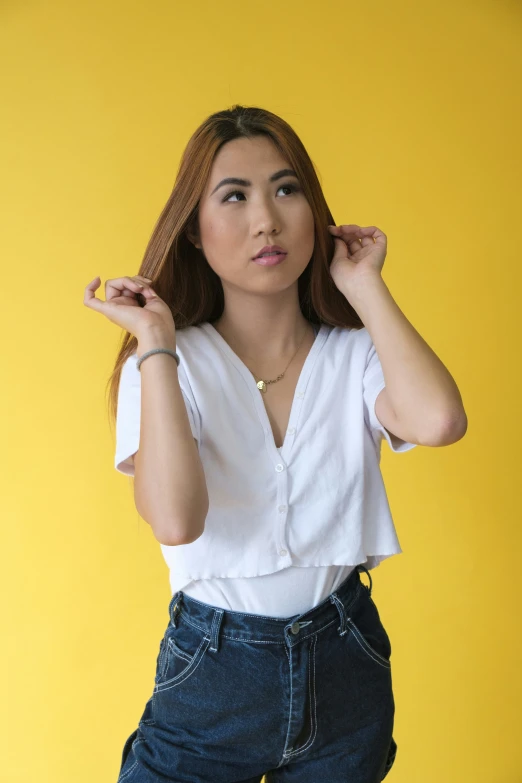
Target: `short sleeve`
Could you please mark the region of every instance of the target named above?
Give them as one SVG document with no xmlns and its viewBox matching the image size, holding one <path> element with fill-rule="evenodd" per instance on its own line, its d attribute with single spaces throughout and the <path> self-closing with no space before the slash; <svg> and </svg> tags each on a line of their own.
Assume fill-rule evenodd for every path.
<svg viewBox="0 0 522 783">
<path fill-rule="evenodd" d="M 386 385 L 380 361 L 374 345 L 372 341 L 368 354 L 366 366 L 363 378 L 363 394 L 365 413 L 365 418 L 369 425 L 374 438 L 379 444 L 383 439 L 386 440 L 390 448 L 393 452 L 400 453 L 408 451 L 414 448 L 417 444 L 408 442 L 401 439 L 387 430 L 380 422 L 375 412 L 375 405 L 377 397 L 380 392 Z"/>
<path fill-rule="evenodd" d="M 135 476 L 134 461 L 133 456 L 139 447 L 141 407 L 141 374 L 137 367 L 137 353 L 128 357 L 122 367 L 118 392 L 118 400 L 116 422 L 116 445 L 114 461 L 115 470 L 130 476 Z M 181 364 L 178 369 L 181 389 L 186 408 L 193 437 L 199 442 L 200 438 L 199 427 L 192 394 L 184 388 Z"/>
</svg>

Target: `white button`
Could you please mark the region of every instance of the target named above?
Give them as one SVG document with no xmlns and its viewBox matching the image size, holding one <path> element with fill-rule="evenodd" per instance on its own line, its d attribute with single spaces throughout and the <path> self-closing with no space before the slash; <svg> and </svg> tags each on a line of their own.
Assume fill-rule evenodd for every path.
<svg viewBox="0 0 522 783">
<path fill-rule="evenodd" d="M 284 470 L 284 465 L 283 465 L 279 463 L 279 464 L 276 465 L 275 468 L 276 471 L 280 472 Z"/>
<path fill-rule="evenodd" d="M 287 550 L 285 549 L 281 549 L 280 551 L 280 555 L 284 556 L 288 554 Z"/>
<path fill-rule="evenodd" d="M 279 512 L 285 512 L 287 508 L 287 506 L 285 505 L 280 505 L 278 508 Z"/>
<path fill-rule="evenodd" d="M 295 428 L 293 427 L 291 427 L 287 430 L 288 434 L 294 434 L 295 430 Z"/>
<path fill-rule="evenodd" d="M 302 392 L 298 392 L 297 395 L 298 398 L 302 398 L 304 397 L 304 393 Z"/>
</svg>

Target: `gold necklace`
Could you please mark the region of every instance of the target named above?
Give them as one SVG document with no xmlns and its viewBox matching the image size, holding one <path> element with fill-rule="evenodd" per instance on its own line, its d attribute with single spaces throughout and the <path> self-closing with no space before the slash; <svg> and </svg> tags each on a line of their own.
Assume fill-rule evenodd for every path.
<svg viewBox="0 0 522 783">
<path fill-rule="evenodd" d="M 303 337 L 299 345 L 297 350 L 285 369 L 277 378 L 273 380 L 269 380 L 257 379 L 254 373 L 251 371 L 256 381 L 256 385 L 262 393 L 266 393 L 267 385 L 274 383 L 282 379 L 290 363 L 292 362 L 300 348 L 308 329 L 306 329 Z"/>
</svg>

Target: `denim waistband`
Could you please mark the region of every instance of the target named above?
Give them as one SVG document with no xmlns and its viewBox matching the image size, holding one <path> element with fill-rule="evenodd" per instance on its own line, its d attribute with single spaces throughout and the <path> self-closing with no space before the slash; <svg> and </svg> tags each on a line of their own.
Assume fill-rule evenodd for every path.
<svg viewBox="0 0 522 783">
<path fill-rule="evenodd" d="M 214 652 L 218 650 L 219 637 L 222 632 L 234 640 L 248 642 L 283 643 L 292 646 L 311 634 L 317 632 L 340 618 L 339 632 L 342 636 L 346 631 L 350 608 L 360 594 L 361 590 L 366 590 L 371 596 L 372 582 L 370 573 L 363 564 L 358 564 L 340 586 L 319 604 L 303 613 L 287 618 L 272 617 L 227 610 L 204 603 L 178 590 L 171 598 L 168 609 L 171 623 L 176 627 L 180 615 L 187 622 L 205 633 L 211 640 L 208 649 Z M 359 574 L 364 570 L 369 578 L 369 587 L 362 581 Z"/>
</svg>

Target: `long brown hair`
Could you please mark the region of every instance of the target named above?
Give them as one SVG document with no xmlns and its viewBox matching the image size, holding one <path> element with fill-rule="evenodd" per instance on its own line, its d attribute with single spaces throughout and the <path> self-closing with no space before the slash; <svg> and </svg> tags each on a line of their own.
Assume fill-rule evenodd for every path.
<svg viewBox="0 0 522 783">
<path fill-rule="evenodd" d="M 335 285 L 328 271 L 336 245 L 326 226 L 336 225 L 326 201 L 312 161 L 297 134 L 285 120 L 265 109 L 235 105 L 230 108 L 210 115 L 193 133 L 182 156 L 173 190 L 156 223 L 137 274 L 151 279 L 153 288 L 170 307 L 177 331 L 204 322 L 213 322 L 221 316 L 224 308 L 224 295 L 221 280 L 208 263 L 202 253 L 187 237 L 197 232 L 198 209 L 216 154 L 225 143 L 240 137 L 250 138 L 262 135 L 269 137 L 297 174 L 300 184 L 313 212 L 315 227 L 315 242 L 312 258 L 298 280 L 298 293 L 302 314 L 312 323 L 361 329 L 364 325 L 359 316 Z M 137 349 L 137 337 L 125 331 L 114 368 L 109 380 L 109 416 L 113 425 L 116 419 L 118 390 L 122 366 Z"/>
</svg>

